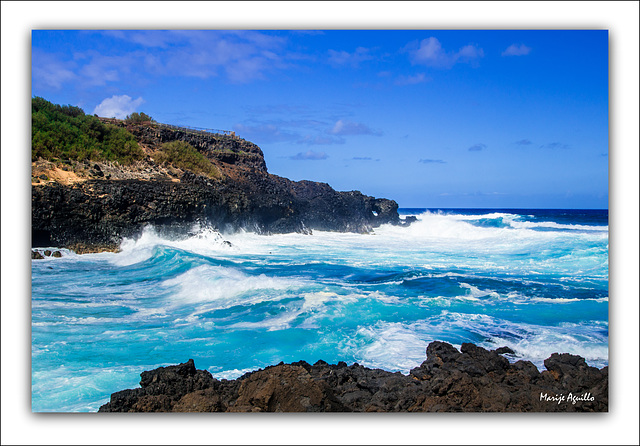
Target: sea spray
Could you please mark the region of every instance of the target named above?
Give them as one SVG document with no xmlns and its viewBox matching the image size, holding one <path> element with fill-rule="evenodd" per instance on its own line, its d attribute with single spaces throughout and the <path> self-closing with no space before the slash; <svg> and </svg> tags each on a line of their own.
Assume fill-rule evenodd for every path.
<svg viewBox="0 0 640 446">
<path fill-rule="evenodd" d="M 515 353 L 509 360 L 528 359 L 542 369 L 544 359 L 556 351 L 583 355 L 590 365 L 601 367 L 608 364 L 608 212 L 511 210 L 421 211 L 411 227 L 383 226 L 368 234 L 313 231 L 313 235 L 289 234 L 267 236 L 246 232 L 223 234 L 209 227 L 195 227 L 183 236 L 169 239 L 148 228 L 138 238 L 123 241 L 120 252 L 79 255 L 67 252 L 59 259 L 32 260 L 32 406 L 34 411 L 92 411 L 108 400 L 111 392 L 135 386 L 141 371 L 192 359 L 218 377 L 233 378 L 251 370 L 284 361 L 344 361 L 406 373 L 424 360 L 424 348 L 433 340 L 444 340 L 458 346 L 469 341 L 490 349 L 508 345 Z"/>
</svg>

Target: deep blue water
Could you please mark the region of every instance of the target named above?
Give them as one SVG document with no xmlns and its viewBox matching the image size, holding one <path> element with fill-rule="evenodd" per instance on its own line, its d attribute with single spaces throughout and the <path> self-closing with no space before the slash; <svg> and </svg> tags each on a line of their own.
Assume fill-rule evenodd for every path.
<svg viewBox="0 0 640 446">
<path fill-rule="evenodd" d="M 80 255 L 65 251 L 63 258 L 32 261 L 32 411 L 95 411 L 114 391 L 138 386 L 141 371 L 194 359 L 197 367 L 208 370 L 217 378 L 235 378 L 245 372 L 283 361 L 344 361 L 406 373 L 425 359 L 426 345 L 435 339 L 458 345 L 467 341 L 492 349 L 506 344 L 517 353 L 512 360 L 529 359 L 539 366 L 552 352 L 568 352 L 584 356 L 589 364 L 600 367 L 608 364 L 608 214 L 607 210 L 401 209 L 401 215 L 418 215 L 419 221 L 407 228 L 383 226 L 370 235 L 316 232 L 311 236 L 295 234 L 261 236 L 250 233 L 222 235 L 208 228 L 195 228 L 191 236 L 178 240 L 161 239 L 151 228 L 138 239 L 124 241 L 121 252 Z"/>
</svg>

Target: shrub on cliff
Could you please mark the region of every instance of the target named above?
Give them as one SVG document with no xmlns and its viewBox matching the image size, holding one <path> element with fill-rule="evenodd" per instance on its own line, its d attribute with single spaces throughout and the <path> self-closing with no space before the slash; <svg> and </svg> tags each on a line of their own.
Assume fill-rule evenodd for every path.
<svg viewBox="0 0 640 446">
<path fill-rule="evenodd" d="M 160 150 L 153 154 L 154 161 L 159 164 L 167 163 L 182 169 L 191 171 L 195 173 L 203 174 L 211 178 L 218 178 L 220 174 L 216 166 L 201 153 L 197 151 L 194 147 L 187 143 L 182 141 L 172 141 L 163 144 Z"/>
<path fill-rule="evenodd" d="M 81 108 L 69 105 L 65 106 L 54 104 L 40 97 L 33 97 L 32 102 L 32 160 L 34 161 L 40 157 L 46 159 L 68 159 L 80 161 L 85 160 L 104 160 L 127 164 L 143 158 L 144 154 L 131 133 L 114 125 L 102 123 L 98 118 L 86 115 Z"/>
<path fill-rule="evenodd" d="M 131 114 L 126 116 L 125 121 L 130 124 L 136 124 L 146 122 L 155 122 L 150 116 L 145 114 L 146 113 L 139 113 L 135 112 Z"/>
</svg>

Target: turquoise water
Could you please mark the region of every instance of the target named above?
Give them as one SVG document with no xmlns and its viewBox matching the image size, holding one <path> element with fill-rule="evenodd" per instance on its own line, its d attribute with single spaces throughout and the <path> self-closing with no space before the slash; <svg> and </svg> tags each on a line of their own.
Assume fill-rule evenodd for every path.
<svg viewBox="0 0 640 446">
<path fill-rule="evenodd" d="M 517 352 L 512 360 L 527 359 L 539 366 L 552 352 L 570 352 L 585 357 L 590 365 L 601 367 L 608 364 L 608 211 L 506 210 L 440 210 L 410 209 L 400 213 L 419 215 L 419 221 L 408 227 L 382 226 L 370 234 L 350 234 L 315 231 L 311 236 L 296 234 L 265 236 L 248 233 L 222 235 L 209 228 L 197 228 L 180 240 L 164 240 L 150 228 L 137 240 L 124 240 L 121 252 L 80 255 L 65 251 L 63 257 L 32 261 L 32 411 L 96 411 L 115 391 L 138 386 L 141 371 L 194 359 L 197 367 L 208 370 L 217 378 L 235 378 L 248 371 L 283 361 L 341 361 L 406 373 L 425 359 L 426 345 L 436 339 L 458 345 L 469 341 L 490 349 L 505 345 Z"/>
</svg>

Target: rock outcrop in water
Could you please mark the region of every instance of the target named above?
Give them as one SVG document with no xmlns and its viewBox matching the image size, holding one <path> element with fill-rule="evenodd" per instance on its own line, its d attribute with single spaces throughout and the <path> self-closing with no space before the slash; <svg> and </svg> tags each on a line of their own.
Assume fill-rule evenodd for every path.
<svg viewBox="0 0 640 446">
<path fill-rule="evenodd" d="M 599 369 L 588 366 L 583 358 L 568 354 L 554 354 L 544 362 L 547 370 L 540 372 L 530 361 L 518 361 L 512 364 L 502 355 L 512 353 L 508 348 L 489 351 L 469 343 L 462 344 L 461 351 L 446 343 L 435 341 L 428 346 L 426 361 L 406 375 L 340 362 L 334 366 L 321 361 L 311 365 L 303 361 L 290 364 L 280 364 L 246 374 L 235 380 L 217 380 L 207 371 L 197 370 L 193 360 L 179 365 L 159 368 L 141 373 L 141 388 L 120 391 L 112 394 L 110 402 L 100 407 L 99 412 L 583 412 L 608 412 L 608 368 Z"/>
<path fill-rule="evenodd" d="M 377 199 L 358 192 L 337 192 L 327 184 L 308 181 L 293 181 L 268 173 L 262 151 L 254 144 L 237 137 L 154 126 L 127 126 L 148 154 L 165 142 L 182 141 L 189 143 L 208 158 L 221 173 L 221 178 L 214 179 L 169 166 L 155 164 L 151 158 L 126 168 L 108 163 L 74 163 L 60 167 L 44 160 L 33 164 L 32 209 L 32 247 L 55 246 L 69 248 L 81 252 L 117 249 L 122 239 L 139 234 L 145 226 L 152 225 L 162 231 L 175 231 L 183 233 L 194 224 L 209 225 L 221 230 L 245 229 L 261 233 L 309 232 L 315 230 L 366 232 L 384 223 L 405 224 L 398 215 L 396 202 L 386 199 Z M 125 122 L 115 120 L 116 124 L 125 126 Z"/>
</svg>

